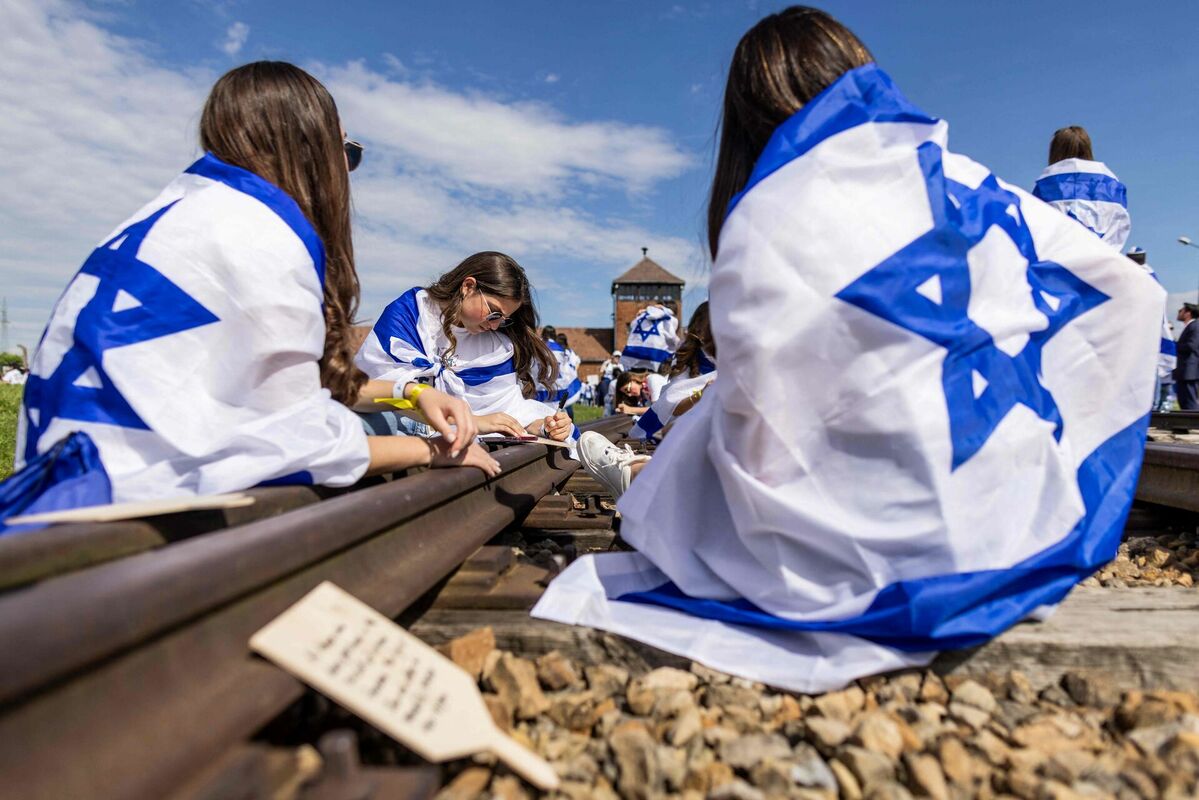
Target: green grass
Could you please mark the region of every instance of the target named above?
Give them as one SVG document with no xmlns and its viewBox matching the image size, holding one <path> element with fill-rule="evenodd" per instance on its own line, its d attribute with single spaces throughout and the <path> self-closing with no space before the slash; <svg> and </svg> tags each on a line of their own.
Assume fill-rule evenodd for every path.
<svg viewBox="0 0 1199 800">
<path fill-rule="evenodd" d="M 0 481 L 10 474 L 14 456 L 17 418 L 24 386 L 0 384 Z"/>
<path fill-rule="evenodd" d="M 574 413 L 574 423 L 580 424 L 598 419 L 603 416 L 603 408 L 599 406 L 589 406 L 581 404 L 577 404 L 573 407 Z"/>
</svg>

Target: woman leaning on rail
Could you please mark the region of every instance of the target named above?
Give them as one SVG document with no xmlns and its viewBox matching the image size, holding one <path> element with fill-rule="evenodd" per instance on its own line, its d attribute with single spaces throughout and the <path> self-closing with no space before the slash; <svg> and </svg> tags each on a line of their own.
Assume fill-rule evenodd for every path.
<svg viewBox="0 0 1199 800">
<path fill-rule="evenodd" d="M 34 359 L 19 421 L 16 466 L 21 471 L 0 488 L 0 516 L 121 501 L 219 493 L 273 483 L 352 484 L 365 474 L 419 465 L 470 465 L 496 475 L 499 465 L 474 443 L 475 427 L 467 405 L 434 389 L 419 390 L 414 402 L 445 438 L 368 437 L 352 406 L 370 407 L 374 397 L 393 395 L 392 385 L 371 384 L 353 364 L 351 322 L 360 298 L 350 231 L 349 172 L 362 156 L 362 146 L 346 141 L 335 103 L 325 87 L 301 69 L 283 62 L 257 62 L 234 69 L 216 82 L 203 109 L 199 133 L 205 154 L 98 245 L 58 301 Z"/>
</svg>

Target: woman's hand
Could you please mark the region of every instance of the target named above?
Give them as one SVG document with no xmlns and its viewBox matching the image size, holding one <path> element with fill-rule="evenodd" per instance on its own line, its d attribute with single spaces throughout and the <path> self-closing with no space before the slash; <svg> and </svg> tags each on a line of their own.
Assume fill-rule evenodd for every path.
<svg viewBox="0 0 1199 800">
<path fill-rule="evenodd" d="M 553 415 L 531 424 L 528 428 L 529 432 L 559 441 L 565 441 L 570 435 L 573 424 L 568 414 L 564 411 L 559 411 Z"/>
<path fill-rule="evenodd" d="M 422 390 L 414 403 L 431 426 L 450 444 L 450 452 L 452 456 L 457 456 L 472 442 L 478 432 L 475 418 L 466 402 L 430 387 Z M 451 425 L 457 428 L 456 434 Z"/>
<path fill-rule="evenodd" d="M 614 410 L 618 413 L 634 416 L 638 416 L 645 412 L 645 408 L 624 403 L 620 403 Z"/>
<path fill-rule="evenodd" d="M 712 386 L 712 381 L 708 381 L 703 388 L 694 390 L 689 396 L 678 403 L 675 408 L 673 414 L 674 417 L 679 417 L 691 410 L 699 401 L 708 387 Z"/>
<path fill-rule="evenodd" d="M 434 468 L 457 467 L 475 467 L 480 469 L 489 477 L 494 477 L 500 474 L 501 470 L 500 464 L 479 444 L 472 442 L 465 447 L 455 453 L 451 451 L 451 445 L 445 438 L 435 438 L 425 440 L 430 450 L 430 466 Z"/>
<path fill-rule="evenodd" d="M 479 434 L 498 433 L 518 437 L 526 435 L 526 430 L 522 428 L 516 419 L 505 413 L 499 412 L 491 414 L 474 417 Z"/>
</svg>

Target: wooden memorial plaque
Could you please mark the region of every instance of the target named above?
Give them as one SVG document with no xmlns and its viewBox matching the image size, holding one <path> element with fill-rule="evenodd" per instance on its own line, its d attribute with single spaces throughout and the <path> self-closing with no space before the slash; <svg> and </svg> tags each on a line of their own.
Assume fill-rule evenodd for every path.
<svg viewBox="0 0 1199 800">
<path fill-rule="evenodd" d="M 255 634 L 250 641 L 251 648 L 391 736 L 427 760 L 440 762 L 488 750 L 519 774 L 544 791 L 556 788 L 559 780 L 551 765 L 501 732 L 494 723 L 471 676 L 409 632 L 330 582 L 324 582 Z"/>
</svg>

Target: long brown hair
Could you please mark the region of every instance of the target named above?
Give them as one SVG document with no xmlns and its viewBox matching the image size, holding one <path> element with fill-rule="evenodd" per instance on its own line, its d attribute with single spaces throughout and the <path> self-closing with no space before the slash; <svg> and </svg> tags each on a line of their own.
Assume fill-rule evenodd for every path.
<svg viewBox="0 0 1199 800">
<path fill-rule="evenodd" d="M 522 267 L 511 257 L 499 252 L 486 251 L 471 255 L 424 290 L 442 306 L 442 331 L 450 343 L 449 354 L 456 350 L 457 340 L 451 326 L 459 324 L 463 297 L 461 286 L 467 278 L 474 278 L 478 290 L 494 296 L 520 302 L 519 308 L 511 317 L 512 323 L 500 330 L 512 340 L 514 348 L 514 366 L 526 397 L 534 395 L 538 382 L 552 391 L 558 375 L 557 361 L 538 332 L 539 318 L 531 296 L 531 285 Z"/>
<path fill-rule="evenodd" d="M 670 373 L 671 378 L 684 373 L 689 377 L 694 377 L 700 374 L 701 365 L 700 360 L 701 353 L 705 352 L 712 357 L 716 357 L 716 344 L 711 330 L 708 300 L 704 301 L 694 311 L 687 325 L 685 338 L 675 354 L 673 366 Z"/>
<path fill-rule="evenodd" d="M 219 79 L 210 92 L 200 119 L 200 140 L 204 149 L 223 161 L 251 172 L 281 188 L 295 201 L 324 244 L 326 258 L 324 288 L 325 343 L 320 365 L 321 384 L 341 403 L 352 404 L 367 376 L 353 365 L 352 325 L 359 301 L 359 283 L 354 264 L 351 236 L 349 183 L 338 111 L 330 94 L 321 83 L 300 68 L 285 62 L 261 61 L 234 68 Z"/>
<path fill-rule="evenodd" d="M 730 200 L 746 185 L 758 156 L 777 127 L 845 73 L 874 60 L 866 47 L 850 30 L 823 11 L 803 6 L 794 6 L 762 19 L 741 38 L 732 57 L 725 91 L 718 152 L 708 209 L 708 241 L 712 259 L 716 258 L 719 236 Z"/>
<path fill-rule="evenodd" d="M 1050 144 L 1048 164 L 1053 164 L 1066 159 L 1075 158 L 1087 160 L 1094 160 L 1091 140 L 1086 130 L 1080 126 L 1069 126 L 1056 131 Z"/>
</svg>

